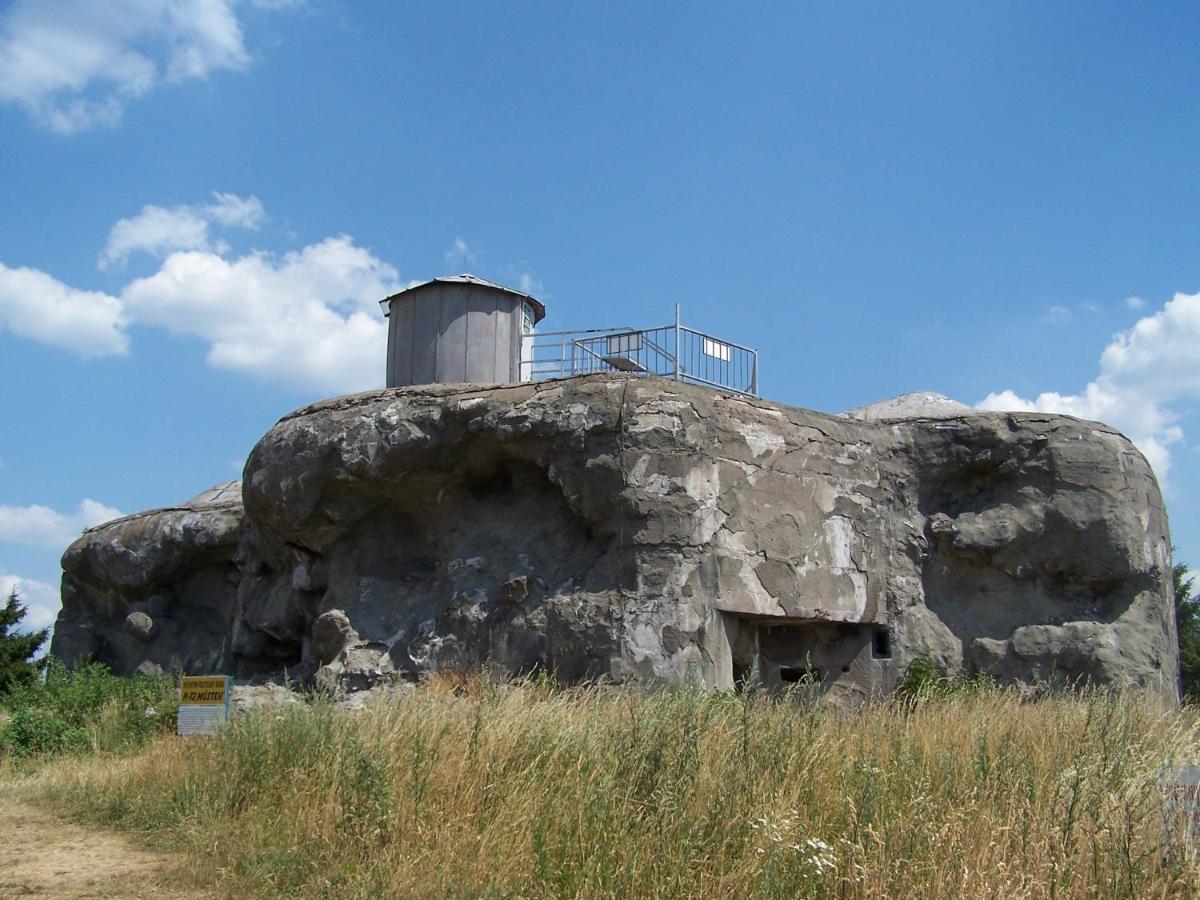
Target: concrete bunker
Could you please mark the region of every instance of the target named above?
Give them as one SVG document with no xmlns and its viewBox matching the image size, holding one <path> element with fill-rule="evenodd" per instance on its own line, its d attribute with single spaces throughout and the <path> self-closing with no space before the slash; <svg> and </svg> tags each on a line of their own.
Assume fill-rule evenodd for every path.
<svg viewBox="0 0 1200 900">
<path fill-rule="evenodd" d="M 808 682 L 830 703 L 849 706 L 887 693 L 907 664 L 924 654 L 953 673 L 981 671 L 1006 682 L 1034 683 L 1061 672 L 1100 684 L 1145 687 L 1175 701 L 1176 654 L 1166 519 L 1151 470 L 1132 445 L 1104 426 L 1063 417 L 987 413 L 875 423 L 830 416 L 665 379 L 601 374 L 549 383 L 395 388 L 323 401 L 284 417 L 252 450 L 240 490 L 107 523 L 86 533 L 64 554 L 63 602 L 53 652 L 69 663 L 99 652 L 122 673 L 178 654 L 189 667 L 227 665 L 249 677 L 277 672 L 299 681 L 329 655 L 309 653 L 319 617 L 339 609 L 358 636 L 342 671 L 356 685 L 364 666 L 404 677 L 479 664 L 501 674 L 548 669 L 565 682 L 588 680 L 779 691 Z M 211 628 L 172 633 L 170 618 L 191 620 L 179 581 L 203 570 L 207 590 L 228 583 Z"/>
</svg>

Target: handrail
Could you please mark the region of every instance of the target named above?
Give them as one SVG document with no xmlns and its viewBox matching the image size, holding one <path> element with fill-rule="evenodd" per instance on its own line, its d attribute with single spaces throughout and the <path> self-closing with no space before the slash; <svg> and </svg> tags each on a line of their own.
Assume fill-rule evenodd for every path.
<svg viewBox="0 0 1200 900">
<path fill-rule="evenodd" d="M 602 334 L 607 334 L 629 332 L 635 332 L 639 330 L 629 327 L 618 327 L 616 328 L 603 328 L 581 329 L 548 332 L 542 331 L 535 332 L 534 338 L 557 336 L 583 334 L 595 333 Z"/>
<path fill-rule="evenodd" d="M 667 377 L 751 396 L 758 396 L 758 355 L 755 349 L 682 325 L 677 312 L 676 321 L 670 325 L 641 329 L 627 327 L 597 328 L 535 333 L 521 337 L 521 380 L 536 380 L 607 371 Z"/>
</svg>

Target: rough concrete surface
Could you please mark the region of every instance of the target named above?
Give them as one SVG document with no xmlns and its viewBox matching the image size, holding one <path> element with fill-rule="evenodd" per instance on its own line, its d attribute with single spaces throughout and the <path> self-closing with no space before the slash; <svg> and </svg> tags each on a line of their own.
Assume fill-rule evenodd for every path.
<svg viewBox="0 0 1200 900">
<path fill-rule="evenodd" d="M 186 504 L 123 518 L 88 531 L 64 554 L 63 600 L 52 649 L 68 662 L 94 655 L 124 672 L 152 668 L 234 672 L 240 678 L 280 674 L 366 689 L 384 680 L 485 664 L 497 672 L 553 671 L 563 681 L 597 679 L 695 685 L 709 690 L 813 680 L 835 700 L 849 702 L 886 693 L 911 660 L 926 652 L 952 672 L 986 672 L 1004 681 L 1090 682 L 1140 686 L 1177 698 L 1168 529 L 1159 489 L 1146 462 L 1129 441 L 1107 426 L 1052 414 L 976 412 L 934 395 L 912 395 L 835 416 L 655 378 L 601 375 L 510 386 L 436 385 L 351 394 L 285 416 L 252 450 L 239 492 L 229 484 Z"/>
</svg>

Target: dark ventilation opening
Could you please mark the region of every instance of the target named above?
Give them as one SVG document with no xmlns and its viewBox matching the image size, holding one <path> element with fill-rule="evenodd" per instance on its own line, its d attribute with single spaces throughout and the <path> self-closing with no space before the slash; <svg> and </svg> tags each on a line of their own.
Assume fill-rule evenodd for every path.
<svg viewBox="0 0 1200 900">
<path fill-rule="evenodd" d="M 891 640 L 891 633 L 889 628 L 876 628 L 873 633 L 872 642 L 872 654 L 874 658 L 883 659 L 890 659 L 892 655 Z"/>
<path fill-rule="evenodd" d="M 820 669 L 782 666 L 779 670 L 779 676 L 781 681 L 785 683 L 817 683 L 822 680 L 823 674 Z"/>
</svg>

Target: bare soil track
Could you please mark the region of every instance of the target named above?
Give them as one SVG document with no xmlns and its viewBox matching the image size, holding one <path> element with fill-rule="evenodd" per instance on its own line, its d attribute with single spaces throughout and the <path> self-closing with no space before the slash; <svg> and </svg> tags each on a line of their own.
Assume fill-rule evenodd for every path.
<svg viewBox="0 0 1200 900">
<path fill-rule="evenodd" d="M 218 896 L 192 885 L 182 857 L 145 850 L 118 833 L 78 825 L 58 816 L 46 808 L 7 797 L 0 790 L 0 898 L 72 898 L 202 898 Z"/>
</svg>

